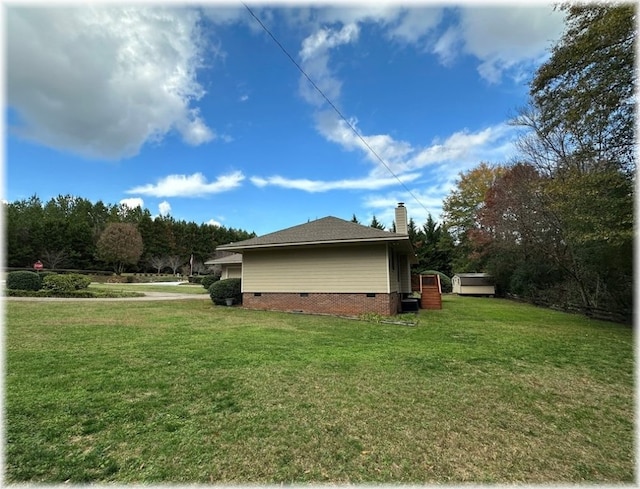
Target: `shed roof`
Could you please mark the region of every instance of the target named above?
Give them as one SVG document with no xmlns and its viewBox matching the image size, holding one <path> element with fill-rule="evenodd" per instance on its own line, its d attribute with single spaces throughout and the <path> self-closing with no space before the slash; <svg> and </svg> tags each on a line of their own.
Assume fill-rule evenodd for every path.
<svg viewBox="0 0 640 489">
<path fill-rule="evenodd" d="M 453 276 L 464 277 L 490 277 L 492 276 L 486 273 L 457 273 Z"/>
<path fill-rule="evenodd" d="M 491 275 L 484 273 L 458 273 L 452 277 L 459 277 L 461 285 L 477 286 L 486 285 L 494 285 L 493 277 Z"/>
<path fill-rule="evenodd" d="M 234 253 L 227 255 L 220 258 L 209 260 L 204 262 L 205 265 L 211 265 L 234 264 L 242 264 L 242 255 L 238 253 Z"/>
<path fill-rule="evenodd" d="M 261 236 L 238 242 L 219 246 L 217 250 L 239 251 L 250 249 L 326 244 L 388 242 L 394 242 L 401 243 L 405 249 L 413 254 L 408 235 L 390 232 L 329 216 L 320 219 Z"/>
</svg>

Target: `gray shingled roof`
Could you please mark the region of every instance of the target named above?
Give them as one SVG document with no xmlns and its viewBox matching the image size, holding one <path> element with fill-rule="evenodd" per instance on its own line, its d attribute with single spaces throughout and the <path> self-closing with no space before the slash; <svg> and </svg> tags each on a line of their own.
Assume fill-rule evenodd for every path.
<svg viewBox="0 0 640 489">
<path fill-rule="evenodd" d="M 343 220 L 332 216 L 328 216 L 320 219 L 254 238 L 217 247 L 218 250 L 240 250 L 249 248 L 276 247 L 309 244 L 363 242 L 388 241 L 409 241 L 408 235 L 398 234 Z"/>
<path fill-rule="evenodd" d="M 242 255 L 238 253 L 234 253 L 220 258 L 209 260 L 204 262 L 205 265 L 212 265 L 233 264 L 242 264 Z"/>
<path fill-rule="evenodd" d="M 484 273 L 458 273 L 453 276 L 455 277 L 459 277 L 461 285 L 475 286 L 490 285 L 494 285 L 493 277 L 491 275 Z"/>
</svg>

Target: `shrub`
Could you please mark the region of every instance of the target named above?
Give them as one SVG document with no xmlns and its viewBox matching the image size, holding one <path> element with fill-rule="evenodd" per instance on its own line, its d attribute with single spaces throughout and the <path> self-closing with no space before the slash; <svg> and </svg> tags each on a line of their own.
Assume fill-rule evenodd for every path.
<svg viewBox="0 0 640 489">
<path fill-rule="evenodd" d="M 31 290 L 36 291 L 41 289 L 42 285 L 42 280 L 40 276 L 37 272 L 25 271 L 14 271 L 7 274 L 6 285 L 7 289 L 12 290 Z"/>
<path fill-rule="evenodd" d="M 220 280 L 220 276 L 215 274 L 210 274 L 202 277 L 201 283 L 204 288 L 208 290 L 209 290 L 211 285 L 215 282 L 219 280 Z"/>
<path fill-rule="evenodd" d="M 215 305 L 225 305 L 227 298 L 234 298 L 234 304 L 242 304 L 241 282 L 241 278 L 232 278 L 217 281 L 212 284 L 209 289 L 209 294 Z"/>
<path fill-rule="evenodd" d="M 89 277 L 79 274 L 71 273 L 73 274 L 57 275 L 59 274 L 49 275 L 43 280 L 42 287 L 45 289 L 60 292 L 66 292 L 88 288 L 91 282 Z"/>
<path fill-rule="evenodd" d="M 43 280 L 48 276 L 57 274 L 57 272 L 47 271 L 42 271 L 38 273 L 41 279 L 41 281 L 45 281 Z"/>
</svg>

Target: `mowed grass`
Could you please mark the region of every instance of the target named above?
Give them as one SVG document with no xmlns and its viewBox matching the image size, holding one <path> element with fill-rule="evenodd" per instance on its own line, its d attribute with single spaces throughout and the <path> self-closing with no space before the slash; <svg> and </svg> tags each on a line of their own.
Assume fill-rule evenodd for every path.
<svg viewBox="0 0 640 489">
<path fill-rule="evenodd" d="M 633 342 L 630 328 L 497 299 L 445 296 L 442 311 L 421 311 L 419 325 L 411 327 L 325 317 L 214 307 L 210 301 L 52 303 L 6 301 L 6 482 L 87 483 L 402 483 L 515 483 L 634 482 L 634 427 Z"/>
<path fill-rule="evenodd" d="M 95 283 L 90 285 L 89 290 L 103 290 L 125 292 L 129 292 L 133 291 L 138 292 L 164 292 L 186 294 L 208 294 L 208 292 L 202 285 L 196 284 L 165 285 L 160 282 L 156 284 L 121 284 Z"/>
</svg>

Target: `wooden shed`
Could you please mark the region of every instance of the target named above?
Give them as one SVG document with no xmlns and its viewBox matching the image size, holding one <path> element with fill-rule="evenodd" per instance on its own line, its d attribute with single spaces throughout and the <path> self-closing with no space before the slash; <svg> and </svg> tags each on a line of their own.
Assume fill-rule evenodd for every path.
<svg viewBox="0 0 640 489">
<path fill-rule="evenodd" d="M 489 274 L 483 273 L 460 273 L 454 275 L 452 278 L 452 292 L 461 295 L 486 295 L 491 296 L 495 295 L 495 287 L 493 279 Z"/>
</svg>

